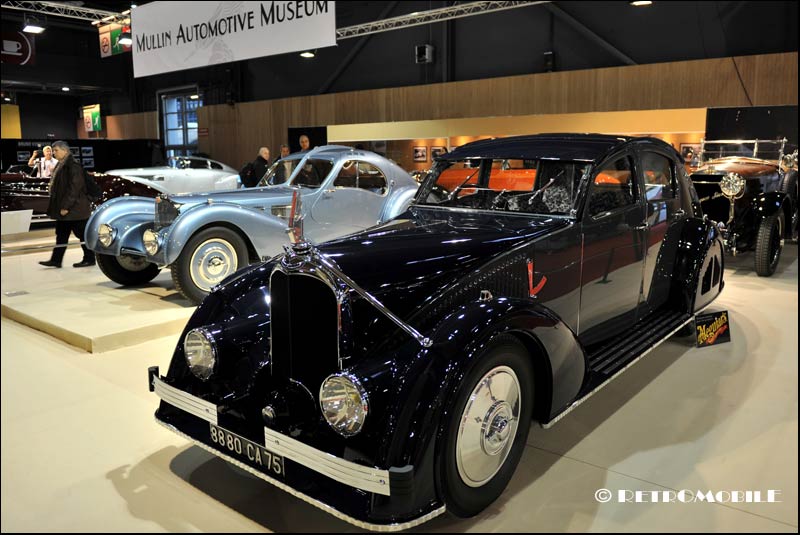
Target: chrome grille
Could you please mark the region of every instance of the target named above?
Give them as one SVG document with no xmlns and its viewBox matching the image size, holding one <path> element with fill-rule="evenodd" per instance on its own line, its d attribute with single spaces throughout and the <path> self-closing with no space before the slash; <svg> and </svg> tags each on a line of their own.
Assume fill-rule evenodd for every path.
<svg viewBox="0 0 800 535">
<path fill-rule="evenodd" d="M 332 289 L 323 281 L 315 276 L 303 273 L 287 273 L 277 270 L 272 273 L 270 280 L 271 358 L 273 378 L 298 381 L 311 391 L 316 398 L 321 382 L 329 375 L 339 370 L 339 343 L 337 299 Z"/>
<path fill-rule="evenodd" d="M 156 205 L 154 226 L 156 231 L 172 224 L 179 214 L 178 207 L 166 198 L 157 196 L 155 206 Z"/>
</svg>

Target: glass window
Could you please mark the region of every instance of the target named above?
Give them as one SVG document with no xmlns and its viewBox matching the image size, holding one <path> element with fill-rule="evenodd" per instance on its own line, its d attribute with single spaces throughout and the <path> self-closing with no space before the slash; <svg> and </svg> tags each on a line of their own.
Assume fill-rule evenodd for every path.
<svg viewBox="0 0 800 535">
<path fill-rule="evenodd" d="M 589 215 L 594 216 L 634 204 L 634 182 L 629 157 L 624 157 L 606 165 L 596 173 L 589 202 Z"/>
<path fill-rule="evenodd" d="M 301 160 L 301 158 L 283 158 L 274 163 L 261 179 L 258 184 L 258 187 L 283 184 L 288 180 Z"/>
<path fill-rule="evenodd" d="M 170 113 L 166 115 L 166 125 L 168 129 L 172 129 L 181 128 L 183 125 L 183 115 L 176 113 Z"/>
<path fill-rule="evenodd" d="M 198 132 L 198 128 L 186 128 L 186 139 L 187 145 L 193 146 L 197 146 Z"/>
<path fill-rule="evenodd" d="M 351 160 L 345 162 L 339 172 L 334 182 L 334 187 L 348 187 L 353 188 L 357 187 L 358 170 L 358 166 L 355 161 Z"/>
<path fill-rule="evenodd" d="M 211 169 L 217 170 L 221 170 L 223 169 L 222 165 L 216 162 L 210 161 L 208 162 Z"/>
<path fill-rule="evenodd" d="M 330 172 L 333 166 L 333 162 L 329 160 L 315 159 L 307 159 L 292 180 L 292 185 L 305 186 L 303 187 L 317 188 L 321 186 L 323 182 Z"/>
<path fill-rule="evenodd" d="M 540 214 L 571 215 L 580 182 L 590 166 L 586 163 L 565 161 L 512 159 L 471 159 L 460 161 L 437 161 L 421 187 L 416 204 Z"/>
<path fill-rule="evenodd" d="M 173 146 L 184 145 L 184 133 L 183 129 L 178 129 L 176 130 L 167 130 L 167 146 Z"/>
<path fill-rule="evenodd" d="M 358 162 L 358 187 L 361 189 L 365 189 L 377 194 L 382 195 L 387 191 L 387 181 L 382 171 L 372 164 L 365 162 Z"/>
<path fill-rule="evenodd" d="M 652 152 L 643 152 L 641 157 L 645 188 L 645 196 L 648 201 L 654 201 L 667 199 L 671 199 L 675 197 L 673 167 L 669 159 L 662 155 Z"/>
</svg>

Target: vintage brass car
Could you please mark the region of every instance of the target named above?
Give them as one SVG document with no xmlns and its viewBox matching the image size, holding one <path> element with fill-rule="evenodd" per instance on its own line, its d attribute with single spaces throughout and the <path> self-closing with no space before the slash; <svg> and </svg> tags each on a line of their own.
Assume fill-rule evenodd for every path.
<svg viewBox="0 0 800 535">
<path fill-rule="evenodd" d="M 785 239 L 797 238 L 798 214 L 797 152 L 785 154 L 787 140 L 757 140 L 718 140 L 702 142 L 698 165 L 692 172 L 691 177 L 701 202 L 703 211 L 709 218 L 719 222 L 726 248 L 734 255 L 745 250 L 755 250 L 755 270 L 759 276 L 771 276 L 777 267 Z"/>
<path fill-rule="evenodd" d="M 723 289 L 723 249 L 717 227 L 695 210 L 696 195 L 675 149 L 657 139 L 562 134 L 477 141 L 437 158 L 409 209 L 392 220 L 344 238 L 317 245 L 298 239 L 296 220 L 291 227 L 295 242 L 280 256 L 237 272 L 209 294 L 188 322 L 165 375 L 150 367 L 149 386 L 161 399 L 156 421 L 201 447 L 304 500 L 358 526 L 385 531 L 409 528 L 447 511 L 462 517 L 478 514 L 502 493 L 519 463 L 533 420 L 547 429 L 661 343 L 692 322 L 694 314 L 711 303 Z"/>
</svg>

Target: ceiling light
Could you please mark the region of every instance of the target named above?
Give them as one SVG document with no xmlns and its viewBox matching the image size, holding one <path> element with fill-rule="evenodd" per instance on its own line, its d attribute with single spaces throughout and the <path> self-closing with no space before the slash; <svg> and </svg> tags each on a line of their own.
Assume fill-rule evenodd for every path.
<svg viewBox="0 0 800 535">
<path fill-rule="evenodd" d="M 300 56 L 304 58 L 314 58 L 315 56 L 315 52 L 309 51 L 305 51 L 301 53 Z"/>
<path fill-rule="evenodd" d="M 6 102 L 11 102 L 11 98 L 9 97 L 3 97 L 3 100 Z"/>
<path fill-rule="evenodd" d="M 198 94 L 194 94 L 189 96 L 190 99 L 195 100 L 199 99 L 199 95 Z"/>
<path fill-rule="evenodd" d="M 39 21 L 36 17 L 32 16 L 25 16 L 24 23 L 23 32 L 35 34 L 41 33 L 46 29 Z"/>
<path fill-rule="evenodd" d="M 638 7 L 648 6 L 653 4 L 653 2 L 649 0 L 637 0 L 633 1 L 629 1 L 630 5 Z"/>
<path fill-rule="evenodd" d="M 66 86 L 61 87 L 62 91 L 66 92 L 70 91 L 70 88 Z"/>
<path fill-rule="evenodd" d="M 133 43 L 132 37 L 130 32 L 123 32 L 120 36 L 118 43 L 121 45 L 126 46 L 131 46 Z"/>
</svg>

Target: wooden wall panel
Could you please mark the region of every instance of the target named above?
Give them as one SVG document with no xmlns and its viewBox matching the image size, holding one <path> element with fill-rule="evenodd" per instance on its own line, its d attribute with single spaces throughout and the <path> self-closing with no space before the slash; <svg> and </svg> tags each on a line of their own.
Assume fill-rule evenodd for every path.
<svg viewBox="0 0 800 535">
<path fill-rule="evenodd" d="M 202 107 L 199 114 L 199 126 L 210 129 L 208 138 L 200 138 L 200 149 L 235 167 L 254 158 L 259 146 L 268 145 L 274 156 L 289 127 L 438 119 L 610 111 L 745 106 L 749 103 L 736 72 L 733 57 L 714 59 L 528 75 L 395 88 L 369 90 L 226 105 Z M 797 105 L 798 53 L 792 53 L 737 57 L 735 61 L 753 105 Z"/>
<path fill-rule="evenodd" d="M 158 112 L 145 112 L 141 113 L 113 115 L 103 117 L 103 130 L 90 133 L 85 130 L 83 119 L 76 120 L 76 137 L 80 139 L 96 138 L 119 139 L 158 139 Z"/>
</svg>

